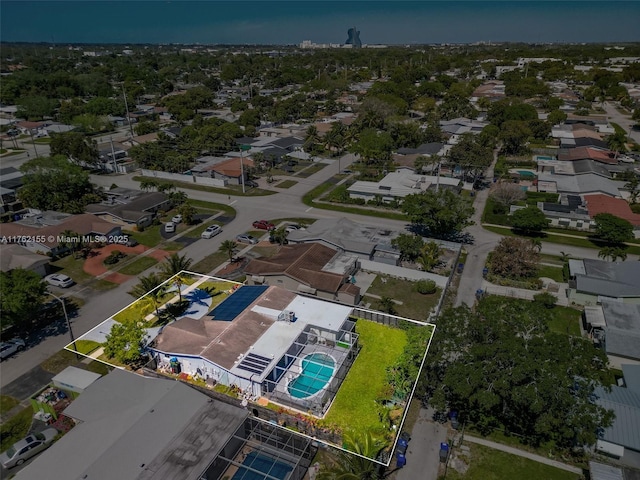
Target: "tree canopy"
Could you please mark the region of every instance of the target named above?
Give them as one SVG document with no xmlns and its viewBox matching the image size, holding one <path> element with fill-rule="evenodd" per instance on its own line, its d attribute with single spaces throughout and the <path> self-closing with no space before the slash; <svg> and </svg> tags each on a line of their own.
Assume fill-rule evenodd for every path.
<svg viewBox="0 0 640 480">
<path fill-rule="evenodd" d="M 550 221 L 539 208 L 532 206 L 516 210 L 511 217 L 511 224 L 514 229 L 529 233 L 540 232 L 549 225 Z"/>
<path fill-rule="evenodd" d="M 19 268 L 4 272 L 0 272 L 0 291 L 3 293 L 0 296 L 0 303 L 2 314 L 2 320 L 3 328 L 13 325 L 17 327 L 21 330 L 25 330 L 30 322 L 34 320 L 38 312 L 42 306 L 42 301 L 45 295 L 46 285 L 40 276 L 29 270 Z"/>
<path fill-rule="evenodd" d="M 457 409 L 468 422 L 485 434 L 497 428 L 523 436 L 529 444 L 538 445 L 552 441 L 559 448 L 571 448 L 576 445 L 595 444 L 597 431 L 611 424 L 613 415 L 590 400 L 594 389 L 608 375 L 606 354 L 587 339 L 552 332 L 548 330 L 549 310 L 541 303 L 490 296 L 481 300 L 476 311 L 472 311 L 466 306 L 445 310 L 439 320 L 434 339 L 424 368 L 423 386 L 428 388 L 432 404 L 443 411 L 449 408 Z"/>
<path fill-rule="evenodd" d="M 401 208 L 409 217 L 412 224 L 420 228 L 427 228 L 431 235 L 440 236 L 459 232 L 466 226 L 470 224 L 469 220 L 473 214 L 474 208 L 464 197 L 457 195 L 449 189 L 444 189 L 437 192 L 429 190 L 423 193 L 408 195 L 402 203 Z"/>
<path fill-rule="evenodd" d="M 608 213 L 600 213 L 595 216 L 596 227 L 595 236 L 599 239 L 612 244 L 621 244 L 631 240 L 634 238 L 633 231 L 633 226 L 629 221 Z"/>
<path fill-rule="evenodd" d="M 41 210 L 51 210 L 69 213 L 83 213 L 87 204 L 101 201 L 101 196 L 89 179 L 89 174 L 79 166 L 71 163 L 64 156 L 58 155 L 51 157 L 41 157 L 29 160 L 21 166 L 21 170 L 24 174 L 23 180 L 24 185 L 18 192 L 18 196 L 25 206 Z"/>
<path fill-rule="evenodd" d="M 491 273 L 505 278 L 519 280 L 534 277 L 537 273 L 538 269 L 539 253 L 536 245 L 532 240 L 516 237 L 503 237 L 491 254 L 490 267 Z"/>
</svg>

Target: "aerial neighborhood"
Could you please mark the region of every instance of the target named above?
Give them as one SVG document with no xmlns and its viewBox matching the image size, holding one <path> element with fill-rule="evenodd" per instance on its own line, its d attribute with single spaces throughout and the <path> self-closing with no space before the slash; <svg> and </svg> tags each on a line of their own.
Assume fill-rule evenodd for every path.
<svg viewBox="0 0 640 480">
<path fill-rule="evenodd" d="M 503 43 L 396 45 L 364 45 L 355 26 L 340 45 L 306 40 L 298 45 L 3 43 L 0 58 L 0 157 L 1 431 L 0 478 L 278 480 L 327 479 L 481 479 L 490 470 L 500 479 L 640 479 L 640 43 L 546 44 Z"/>
</svg>

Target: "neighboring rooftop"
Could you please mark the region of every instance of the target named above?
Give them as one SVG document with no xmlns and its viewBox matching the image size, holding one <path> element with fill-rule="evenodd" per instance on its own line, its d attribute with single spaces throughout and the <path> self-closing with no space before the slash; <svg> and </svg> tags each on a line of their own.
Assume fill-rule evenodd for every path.
<svg viewBox="0 0 640 480">
<path fill-rule="evenodd" d="M 577 291 L 589 294 L 615 298 L 640 296 L 640 262 L 610 262 L 592 259 L 570 261 L 570 275 L 575 278 Z"/>
<path fill-rule="evenodd" d="M 245 410 L 223 403 L 215 401 L 181 382 L 170 380 L 146 378 L 117 368 L 89 386 L 63 413 L 80 422 L 62 438 L 16 475 L 18 480 L 38 478 L 108 480 L 116 478 L 120 480 L 198 480 L 228 440 L 249 415 Z"/>
<path fill-rule="evenodd" d="M 592 218 L 601 213 L 608 213 L 628 221 L 636 227 L 640 227 L 640 214 L 635 213 L 632 211 L 628 202 L 622 199 L 612 198 L 606 195 L 598 194 L 586 195 L 585 198 L 586 206 L 590 216 Z"/>
</svg>

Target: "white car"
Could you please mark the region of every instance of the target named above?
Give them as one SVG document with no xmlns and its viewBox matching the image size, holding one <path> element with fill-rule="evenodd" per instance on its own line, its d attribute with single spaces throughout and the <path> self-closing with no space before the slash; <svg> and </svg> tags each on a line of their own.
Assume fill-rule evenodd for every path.
<svg viewBox="0 0 640 480">
<path fill-rule="evenodd" d="M 183 218 L 181 214 L 179 214 L 172 217 L 171 222 L 178 224 L 182 222 Z"/>
<path fill-rule="evenodd" d="M 62 274 L 52 274 L 45 277 L 45 281 L 50 285 L 56 286 L 62 288 L 66 288 L 71 286 L 75 283 L 71 278 L 66 275 Z"/>
<path fill-rule="evenodd" d="M 167 233 L 171 233 L 175 232 L 176 228 L 176 224 L 173 222 L 167 222 L 164 226 L 164 231 Z"/>
<path fill-rule="evenodd" d="M 289 233 L 300 230 L 304 230 L 306 229 L 300 226 L 301 225 L 290 224 L 285 227 L 285 231 L 288 233 Z"/>
<path fill-rule="evenodd" d="M 0 462 L 6 469 L 22 464 L 27 460 L 48 447 L 58 435 L 58 431 L 54 428 L 47 428 L 41 432 L 28 435 L 28 436 L 12 445 L 11 447 L 0 455 Z"/>
<path fill-rule="evenodd" d="M 0 361 L 5 359 L 9 357 L 15 353 L 24 349 L 26 345 L 24 341 L 18 338 L 7 341 L 0 343 Z"/>
<path fill-rule="evenodd" d="M 206 228 L 203 232 L 202 231 L 201 237 L 206 239 L 211 238 L 217 235 L 222 232 L 222 230 L 220 226 L 216 225 L 212 225 Z"/>
</svg>

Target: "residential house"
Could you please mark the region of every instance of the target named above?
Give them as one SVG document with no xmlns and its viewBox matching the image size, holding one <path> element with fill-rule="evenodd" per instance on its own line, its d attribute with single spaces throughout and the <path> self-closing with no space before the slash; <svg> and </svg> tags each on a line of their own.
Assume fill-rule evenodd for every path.
<svg viewBox="0 0 640 480">
<path fill-rule="evenodd" d="M 351 279 L 358 269 L 357 257 L 318 243 L 284 245 L 276 255 L 266 258 L 252 259 L 244 269 L 249 284 L 266 285 L 276 285 L 293 291 L 297 291 L 353 305 L 357 305 L 360 301 L 360 288 L 351 283 Z"/>
<path fill-rule="evenodd" d="M 596 404 L 606 409 L 614 412 L 615 418 L 612 425 L 603 429 L 599 433 L 599 437 L 596 444 L 596 451 L 617 459 L 623 465 L 638 468 L 640 464 L 640 365 L 622 364 L 624 386 L 613 386 L 609 388 L 599 387 L 595 390 L 594 395 Z M 603 480 L 616 477 L 599 477 Z"/>
<path fill-rule="evenodd" d="M 86 211 L 110 223 L 128 227 L 145 228 L 151 225 L 154 219 L 159 211 L 168 211 L 171 207 L 171 202 L 169 198 L 166 194 L 159 192 L 144 192 L 121 187 L 117 187 L 106 192 L 107 198 L 101 202 L 87 205 Z"/>
<path fill-rule="evenodd" d="M 613 197 L 621 197 L 620 188 L 622 184 L 604 177 L 597 173 L 586 173 L 578 175 L 574 175 L 543 173 L 539 173 L 537 177 L 537 190 L 540 192 L 557 193 L 567 195 L 577 195 L 604 194 Z"/>
<path fill-rule="evenodd" d="M 567 295 L 570 301 L 580 305 L 596 305 L 604 298 L 611 298 L 627 303 L 640 303 L 640 262 L 629 261 L 625 262 L 610 262 L 592 259 L 574 260 L 569 260 L 570 280 Z"/>
<path fill-rule="evenodd" d="M 74 215 L 48 211 L 44 212 L 23 214 L 20 220 L 8 223 L 0 223 L 0 237 L 4 239 L 19 238 L 24 241 L 16 242 L 32 252 L 55 255 L 67 249 L 67 247 L 61 245 L 62 233 L 66 231 L 74 232 L 85 237 L 108 236 L 116 236 L 121 235 L 121 227 L 105 221 L 89 213 Z"/>
<path fill-rule="evenodd" d="M 346 218 L 327 218 L 318 220 L 304 230 L 293 231 L 287 237 L 289 244 L 317 242 L 330 247 L 339 249 L 345 252 L 357 255 L 360 259 L 371 260 L 396 266 L 399 262 L 399 253 L 391 244 L 391 240 L 401 232 L 388 230 L 371 225 L 366 225 L 354 222 Z"/>
<path fill-rule="evenodd" d="M 472 94 L 472 100 L 476 100 L 479 98 L 487 98 L 493 101 L 497 101 L 506 97 L 505 88 L 504 82 L 500 80 L 490 80 L 477 87 Z"/>
<path fill-rule="evenodd" d="M 234 158 L 230 158 L 213 164 L 208 167 L 211 177 L 224 180 L 230 184 L 242 185 L 242 179 L 248 180 L 249 176 L 248 172 L 250 168 L 254 167 L 255 163 L 253 159 L 249 157 L 238 157 Z"/>
<path fill-rule="evenodd" d="M 583 315 L 583 326 L 595 343 L 601 347 L 607 354 L 612 368 L 618 368 L 625 363 L 631 363 L 640 365 L 640 303 L 626 303 L 610 299 L 602 298 L 600 305 L 586 306 Z"/>
<path fill-rule="evenodd" d="M 631 209 L 629 203 L 625 200 L 618 198 L 613 198 L 607 195 L 599 194 L 595 194 L 593 195 L 585 195 L 584 197 L 589 216 L 593 219 L 597 215 L 601 213 L 608 213 L 629 221 L 634 227 L 635 230 L 640 229 L 640 214 L 634 213 Z"/>
<path fill-rule="evenodd" d="M 290 431 L 251 417 L 237 400 L 235 405 L 214 399 L 184 383 L 169 379 L 147 378 L 125 370 L 115 369 L 87 387 L 62 413 L 77 422 L 72 429 L 17 474 L 16 480 L 40 478 L 110 480 L 117 478 L 121 480 L 215 480 L 234 478 L 268 478 L 271 468 L 284 480 L 302 480 L 316 451 L 310 440 Z"/>
<path fill-rule="evenodd" d="M 46 275 L 49 262 L 49 258 L 45 256 L 37 254 L 30 250 L 18 244 L 0 244 L 0 271 L 7 272 L 19 268 L 31 271 L 42 277 Z"/>
<path fill-rule="evenodd" d="M 178 367 L 180 371 L 229 386 L 234 385 L 243 395 L 255 398 L 264 397 L 318 416 L 326 412 L 353 362 L 358 335 L 354 332 L 355 324 L 350 318 L 353 307 L 297 294 L 277 286 L 255 285 L 239 285 L 206 316 L 199 319 L 183 317 L 165 326 L 148 347 L 156 361 L 160 370 Z M 332 363 L 332 375 L 311 391 L 301 392 L 295 380 L 303 371 L 302 359 L 314 354 Z"/>
<path fill-rule="evenodd" d="M 450 120 L 440 120 L 440 127 L 445 136 L 449 137 L 449 142 L 447 143 L 453 144 L 457 143 L 457 138 L 464 133 L 470 133 L 477 134 L 481 132 L 489 123 L 465 118 L 458 118 Z"/>
<path fill-rule="evenodd" d="M 0 213 L 10 212 L 10 211 L 14 212 L 22 209 L 22 205 L 17 198 L 17 190 L 23 186 L 23 173 L 19 170 L 13 167 L 7 167 L 0 169 Z"/>
<path fill-rule="evenodd" d="M 560 161 L 574 161 L 588 159 L 601 163 L 614 165 L 618 163 L 618 160 L 615 152 L 592 147 L 575 147 L 577 148 L 561 149 L 558 151 L 557 158 Z"/>
<path fill-rule="evenodd" d="M 457 192 L 461 192 L 460 180 L 453 178 L 422 175 L 414 173 L 412 169 L 401 169 L 388 173 L 383 179 L 377 182 L 369 181 L 357 181 L 347 188 L 350 198 L 357 199 L 362 199 L 369 201 L 379 198 L 382 202 L 387 203 L 395 201 L 400 201 L 408 195 L 419 193 L 438 188 L 445 189 L 451 189 Z"/>
</svg>

